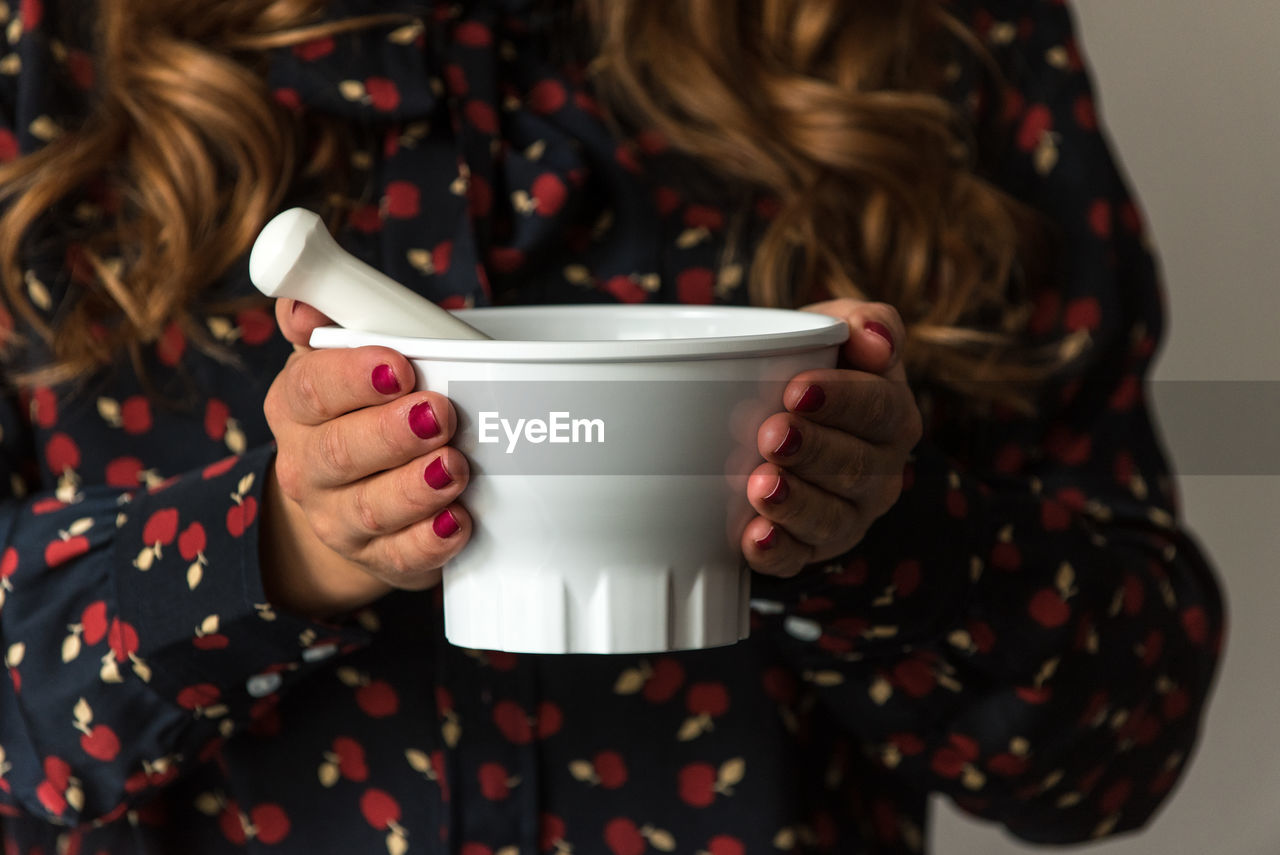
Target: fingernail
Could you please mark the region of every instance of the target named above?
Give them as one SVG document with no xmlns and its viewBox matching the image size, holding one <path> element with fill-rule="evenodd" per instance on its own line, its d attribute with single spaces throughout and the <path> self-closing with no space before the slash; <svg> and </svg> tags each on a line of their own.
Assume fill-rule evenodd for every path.
<svg viewBox="0 0 1280 855">
<path fill-rule="evenodd" d="M 433 489 L 440 490 L 452 483 L 452 479 L 445 467 L 441 457 L 436 457 L 426 468 L 424 475 L 426 481 Z"/>
<path fill-rule="evenodd" d="M 797 402 L 794 409 L 799 412 L 812 412 L 818 410 L 825 402 L 825 394 L 821 387 L 816 385 L 808 385 L 804 391 L 801 397 Z"/>
<path fill-rule="evenodd" d="M 890 348 L 891 354 L 895 352 L 896 348 L 892 334 L 888 327 L 878 322 L 870 321 L 865 324 L 864 329 L 882 338 L 889 344 Z"/>
<path fill-rule="evenodd" d="M 290 315 L 295 314 L 298 310 L 301 303 L 295 299 L 292 303 L 290 310 Z"/>
<path fill-rule="evenodd" d="M 768 532 L 765 536 L 754 541 L 756 547 L 762 550 L 768 550 L 773 547 L 776 539 L 776 527 L 771 526 Z"/>
<path fill-rule="evenodd" d="M 399 382 L 393 369 L 387 364 L 380 364 L 372 371 L 372 385 L 379 394 L 390 395 L 399 392 Z"/>
<path fill-rule="evenodd" d="M 408 422 L 414 434 L 423 439 L 429 439 L 437 435 L 440 430 L 439 425 L 429 404 L 424 401 L 412 407 L 409 413 Z"/>
<path fill-rule="evenodd" d="M 432 524 L 433 530 L 438 537 L 443 538 L 448 538 L 457 532 L 460 527 L 452 512 L 446 509 L 435 518 Z"/>
<path fill-rule="evenodd" d="M 780 456 L 788 456 L 795 453 L 799 448 L 801 444 L 801 434 L 793 427 L 789 427 L 787 432 L 784 438 L 778 447 L 774 450 L 774 454 Z"/>
<path fill-rule="evenodd" d="M 779 475 L 778 480 L 774 488 L 769 494 L 764 497 L 764 500 L 775 505 L 780 504 L 785 501 L 789 494 L 789 487 L 784 477 Z"/>
</svg>

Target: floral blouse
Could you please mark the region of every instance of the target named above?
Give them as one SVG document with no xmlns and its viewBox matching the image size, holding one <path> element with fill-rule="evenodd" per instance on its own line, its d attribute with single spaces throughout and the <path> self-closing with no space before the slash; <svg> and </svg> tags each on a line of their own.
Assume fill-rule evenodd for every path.
<svg viewBox="0 0 1280 855">
<path fill-rule="evenodd" d="M 460 649 L 443 640 L 438 591 L 393 594 L 339 622 L 311 622 L 273 607 L 262 593 L 257 541 L 261 490 L 274 449 L 261 411 L 264 393 L 290 351 L 267 309 L 207 314 L 208 331 L 236 354 L 236 364 L 208 358 L 173 327 L 143 355 L 150 389 L 127 363 L 71 389 L 4 390 L 0 410 L 0 833 L 7 853 L 460 853 L 464 855 L 590 855 L 922 852 L 926 841 L 926 796 L 933 791 L 1031 841 L 1072 842 L 1140 827 L 1167 796 L 1190 758 L 1223 638 L 1223 610 L 1211 567 L 1179 523 L 1168 468 L 1156 439 L 1142 385 L 1162 332 L 1162 297 L 1140 214 L 1108 149 L 1064 0 L 956 0 L 951 7 L 986 42 L 1012 89 L 1001 102 L 972 82 L 963 103 L 1004 110 L 1010 131 L 993 180 L 1052 219 L 1065 245 L 1059 288 L 1041 294 L 1030 329 L 1049 338 L 1086 330 L 1090 344 L 1079 366 L 1037 419 L 998 414 L 978 425 L 936 416 L 913 455 L 901 499 L 852 552 L 787 580 L 755 578 L 751 638 L 729 648 L 653 655 L 540 656 Z M 564 20 L 529 0 L 377 5 L 428 9 L 419 21 L 311 42 L 275 55 L 268 80 L 287 109 L 343 117 L 373 145 L 357 164 L 367 186 L 339 240 L 352 251 L 447 307 L 514 302 L 747 302 L 742 268 L 724 260 L 729 211 L 660 168 L 660 138 L 620 139 L 602 119 L 581 72 L 547 51 L 547 31 Z M 95 83 L 92 56 L 64 32 L 86 29 L 54 0 L 18 0 L 0 6 L 0 160 L 35 150 L 75 121 Z M 32 249 L 26 281 L 33 304 L 53 318 L 77 273 L 74 246 Z M 243 260 L 217 286 L 225 297 L 251 293 Z M 28 336 L 5 370 L 40 360 L 38 340 Z"/>
</svg>

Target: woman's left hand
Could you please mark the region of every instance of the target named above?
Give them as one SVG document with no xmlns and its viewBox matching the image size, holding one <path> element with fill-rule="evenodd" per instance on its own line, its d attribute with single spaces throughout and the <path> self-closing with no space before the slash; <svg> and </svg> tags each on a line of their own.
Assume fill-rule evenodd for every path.
<svg viewBox="0 0 1280 855">
<path fill-rule="evenodd" d="M 872 523 L 896 502 L 901 492 L 904 464 L 922 434 L 922 421 L 902 365 L 898 344 L 906 339 L 899 313 L 891 306 L 845 298 L 812 304 L 802 309 L 846 320 L 851 335 L 842 348 L 841 368 L 804 371 L 790 380 L 782 395 L 786 411 L 769 416 L 758 430 L 758 449 L 766 460 L 748 478 L 748 499 L 758 514 L 745 528 L 740 545 L 750 566 L 763 574 L 787 577 L 797 574 L 805 565 L 842 555 L 861 540 Z"/>
</svg>

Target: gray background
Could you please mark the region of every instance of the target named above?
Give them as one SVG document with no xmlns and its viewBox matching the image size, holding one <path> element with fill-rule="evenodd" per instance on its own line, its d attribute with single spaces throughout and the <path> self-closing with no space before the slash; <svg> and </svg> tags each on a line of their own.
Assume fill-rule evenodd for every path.
<svg viewBox="0 0 1280 855">
<path fill-rule="evenodd" d="M 1141 200 L 1163 262 L 1170 300 L 1171 328 L 1155 375 L 1158 381 L 1280 380 L 1280 288 L 1276 288 L 1280 257 L 1280 3 L 1270 0 L 1077 0 L 1077 18 L 1101 98 L 1101 113 Z M 1280 634 L 1271 624 L 1279 602 L 1280 480 L 1273 467 L 1266 476 L 1199 474 L 1181 476 L 1185 516 L 1221 571 L 1230 604 L 1231 631 L 1226 659 L 1198 755 L 1177 791 L 1146 831 L 1087 848 L 1101 855 L 1276 855 L 1280 850 Z M 976 824 L 939 799 L 932 836 L 937 855 L 1006 855 L 1045 851 L 1019 845 L 995 827 Z M 1168 422 L 1163 426 L 1175 459 L 1196 457 L 1195 432 Z M 1280 426 L 1260 434 L 1280 438 Z"/>
</svg>

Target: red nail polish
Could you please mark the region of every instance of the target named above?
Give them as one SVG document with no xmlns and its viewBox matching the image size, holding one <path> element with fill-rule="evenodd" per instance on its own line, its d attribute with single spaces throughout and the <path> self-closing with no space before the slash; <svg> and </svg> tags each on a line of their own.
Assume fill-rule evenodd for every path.
<svg viewBox="0 0 1280 855">
<path fill-rule="evenodd" d="M 769 550 L 774 546 L 776 539 L 776 527 L 771 526 L 768 532 L 765 536 L 754 541 L 756 547 L 762 550 Z"/>
<path fill-rule="evenodd" d="M 878 322 L 870 321 L 865 324 L 864 329 L 882 338 L 889 344 L 890 348 L 891 354 L 895 352 L 895 343 L 891 332 L 888 327 Z"/>
<path fill-rule="evenodd" d="M 424 475 L 426 482 L 434 489 L 439 490 L 444 488 L 451 484 L 453 480 L 447 471 L 444 465 L 441 457 L 436 457 L 426 468 Z"/>
<path fill-rule="evenodd" d="M 432 524 L 433 530 L 437 536 L 443 539 L 451 536 L 459 530 L 460 526 L 451 511 L 446 509 L 435 518 Z"/>
<path fill-rule="evenodd" d="M 373 370 L 371 380 L 376 391 L 384 395 L 391 395 L 399 392 L 399 382 L 393 369 L 388 364 L 380 364 Z"/>
<path fill-rule="evenodd" d="M 812 412 L 817 410 L 822 407 L 825 402 L 825 394 L 821 387 L 817 385 L 809 385 L 804 391 L 801 397 L 796 404 L 794 409 L 798 412 Z"/>
<path fill-rule="evenodd" d="M 437 435 L 440 430 L 439 425 L 429 404 L 425 401 L 413 406 L 409 413 L 408 419 L 409 425 L 414 434 L 423 439 L 429 439 Z"/>
<path fill-rule="evenodd" d="M 764 497 L 764 500 L 775 505 L 783 503 L 789 495 L 789 487 L 785 478 L 779 474 L 778 480 L 774 488 L 769 494 Z"/>
<path fill-rule="evenodd" d="M 794 454 L 799 448 L 801 444 L 801 436 L 798 430 L 793 427 L 789 427 L 784 439 L 774 451 L 774 454 L 780 456 L 788 456 Z"/>
</svg>

